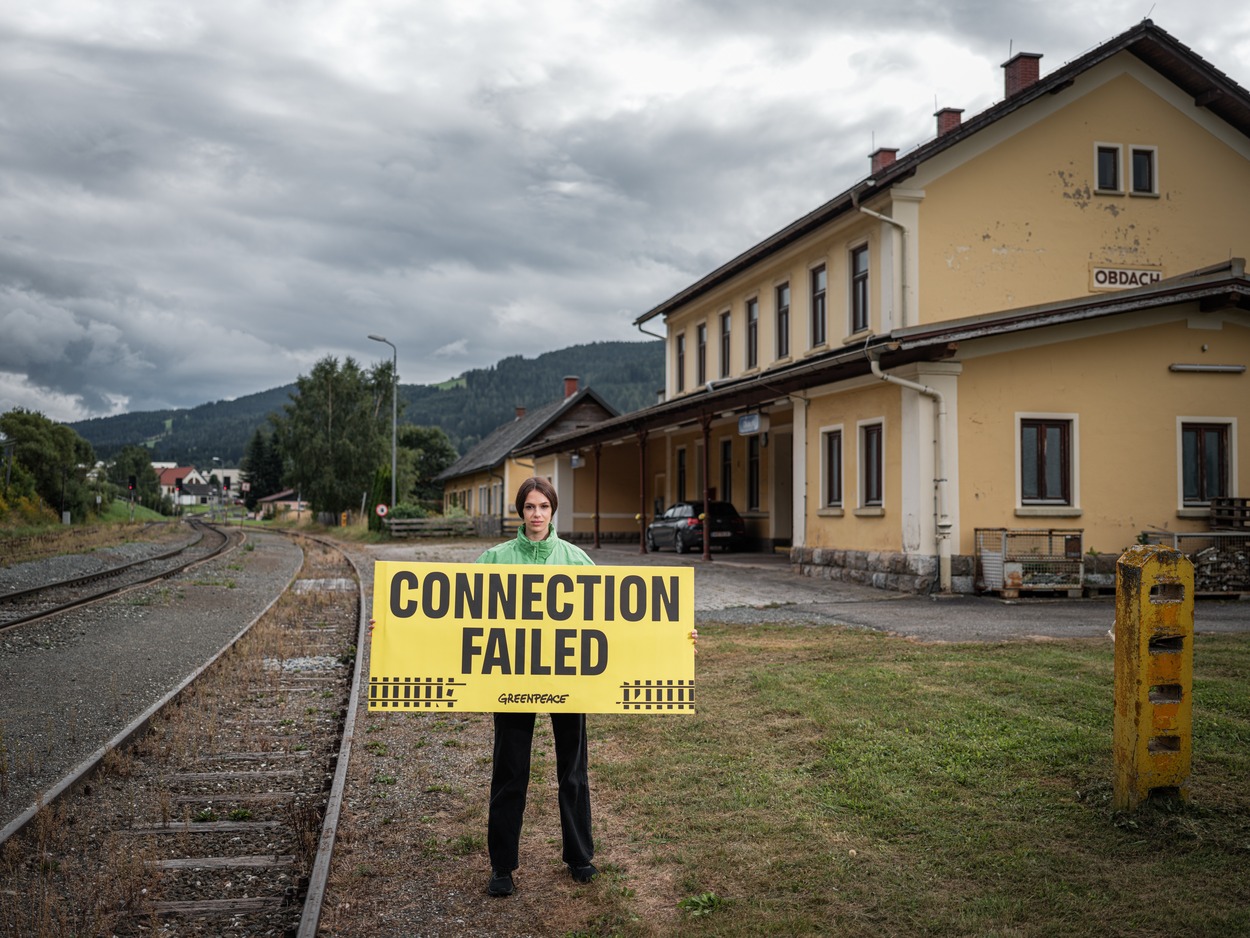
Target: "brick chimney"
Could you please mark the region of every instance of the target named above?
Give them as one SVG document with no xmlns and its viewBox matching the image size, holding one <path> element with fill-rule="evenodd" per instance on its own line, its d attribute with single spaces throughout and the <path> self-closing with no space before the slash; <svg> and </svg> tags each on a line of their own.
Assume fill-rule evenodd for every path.
<svg viewBox="0 0 1250 938">
<path fill-rule="evenodd" d="M 937 120 L 937 134 L 939 137 L 958 129 L 961 125 L 963 110 L 954 108 L 946 107 L 934 113 Z"/>
<path fill-rule="evenodd" d="M 1009 98 L 1035 84 L 1039 79 L 1041 54 L 1021 52 L 1002 65 L 1005 71 L 1005 96 Z"/>
<path fill-rule="evenodd" d="M 517 405 L 515 408 L 515 419 L 520 420 L 526 416 L 526 407 Z"/>
<path fill-rule="evenodd" d="M 870 155 L 871 166 L 870 173 L 874 175 L 895 162 L 898 148 L 884 148 L 879 148 Z"/>
<path fill-rule="evenodd" d="M 564 399 L 567 399 L 577 393 L 579 389 L 579 376 L 565 376 L 563 380 L 564 384 Z"/>
</svg>

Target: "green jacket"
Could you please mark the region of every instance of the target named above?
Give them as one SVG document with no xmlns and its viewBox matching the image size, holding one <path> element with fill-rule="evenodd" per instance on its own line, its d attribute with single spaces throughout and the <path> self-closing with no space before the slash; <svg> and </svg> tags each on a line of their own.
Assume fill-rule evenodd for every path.
<svg viewBox="0 0 1250 938">
<path fill-rule="evenodd" d="M 516 564 L 593 565 L 593 561 L 581 548 L 559 538 L 552 524 L 547 537 L 541 541 L 532 541 L 525 535 L 523 527 L 519 528 L 514 539 L 497 545 L 487 550 L 477 559 L 476 563 Z"/>
</svg>

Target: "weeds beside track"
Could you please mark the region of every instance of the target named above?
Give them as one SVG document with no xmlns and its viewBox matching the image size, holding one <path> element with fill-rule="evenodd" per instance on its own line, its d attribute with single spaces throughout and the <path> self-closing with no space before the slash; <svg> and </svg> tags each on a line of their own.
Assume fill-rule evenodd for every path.
<svg viewBox="0 0 1250 938">
<path fill-rule="evenodd" d="M 169 577 L 218 556 L 232 544 L 232 532 L 191 522 L 195 535 L 191 541 L 156 556 L 121 564 L 84 575 L 0 594 L 0 632 L 107 598 L 120 592 Z"/>
<path fill-rule="evenodd" d="M 360 593 L 355 570 L 338 549 L 303 537 L 305 565 L 291 587 L 224 652 L 139 727 L 119 738 L 65 794 L 35 812 L 22 833 L 0 846 L 0 933 L 28 936 L 142 934 L 156 928 L 168 935 L 295 934 L 304 915 L 304 899 L 320 902 L 320 888 L 309 887 L 319 853 L 328 854 L 333 838 L 322 831 L 339 795 L 333 786 L 354 685 L 356 644 L 360 621 Z"/>
</svg>

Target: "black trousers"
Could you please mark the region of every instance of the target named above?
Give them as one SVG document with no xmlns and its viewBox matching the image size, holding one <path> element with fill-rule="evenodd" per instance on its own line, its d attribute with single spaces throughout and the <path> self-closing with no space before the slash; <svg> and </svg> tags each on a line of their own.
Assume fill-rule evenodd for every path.
<svg viewBox="0 0 1250 938">
<path fill-rule="evenodd" d="M 488 850 L 493 870 L 510 873 L 519 866 L 519 844 L 530 772 L 532 740 L 536 713 L 494 713 L 494 741 L 492 777 L 488 821 Z M 567 865 L 580 866 L 590 863 L 594 852 L 592 840 L 586 723 L 584 714 L 552 713 L 551 720 L 555 746 L 559 805 L 563 845 L 562 859 Z"/>
</svg>

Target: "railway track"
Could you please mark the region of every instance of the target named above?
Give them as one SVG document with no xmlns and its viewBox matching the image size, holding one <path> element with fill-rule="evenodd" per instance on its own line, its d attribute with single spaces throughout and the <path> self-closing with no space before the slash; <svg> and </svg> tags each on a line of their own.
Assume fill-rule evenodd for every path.
<svg viewBox="0 0 1250 938">
<path fill-rule="evenodd" d="M 189 542 L 154 556 L 118 565 L 83 575 L 0 594 L 0 632 L 53 615 L 96 602 L 109 596 L 171 576 L 218 556 L 231 545 L 231 532 L 192 521 L 193 537 Z"/>
<path fill-rule="evenodd" d="M 315 935 L 346 771 L 359 684 L 355 653 L 363 607 L 359 573 L 345 554 L 328 542 L 302 537 L 304 565 L 285 592 L 218 654 L 0 832 L 0 934 L 38 937 L 56 935 Z"/>
</svg>

